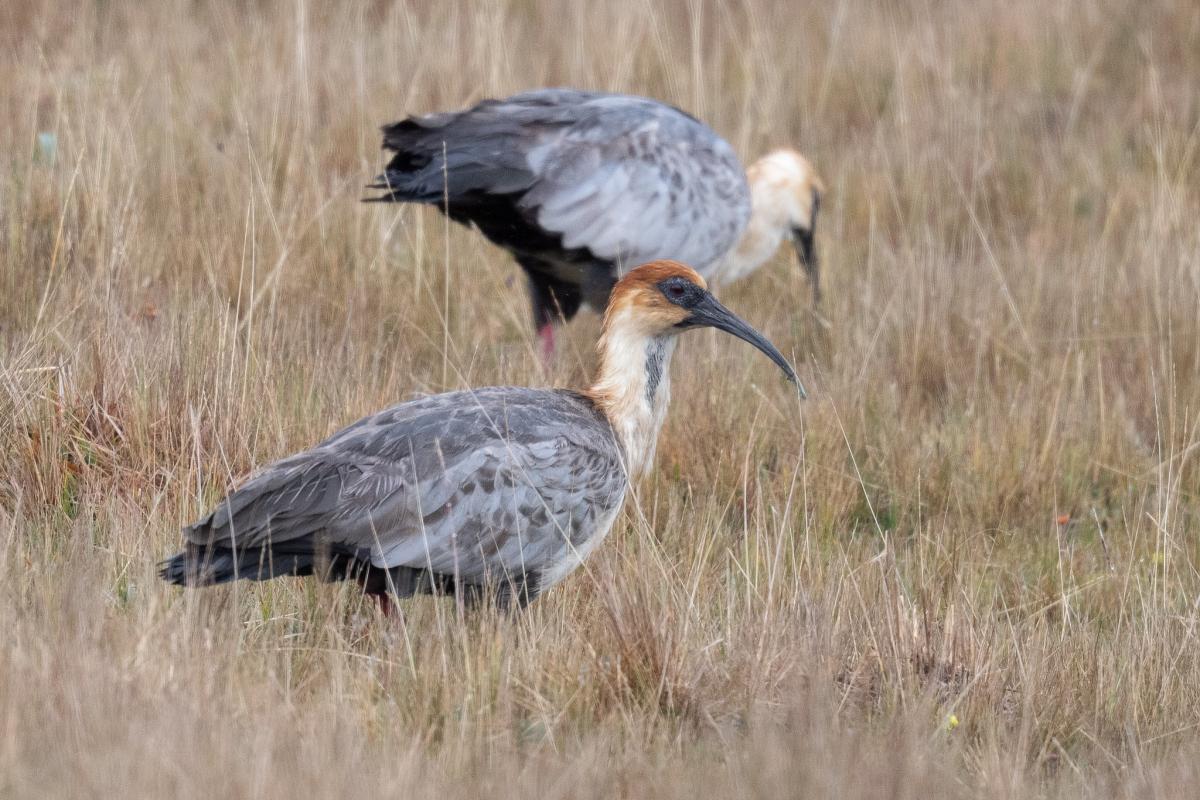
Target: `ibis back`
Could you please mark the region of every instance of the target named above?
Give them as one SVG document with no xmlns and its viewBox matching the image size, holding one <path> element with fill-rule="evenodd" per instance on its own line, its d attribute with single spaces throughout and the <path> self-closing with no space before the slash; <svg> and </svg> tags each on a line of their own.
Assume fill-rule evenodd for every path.
<svg viewBox="0 0 1200 800">
<path fill-rule="evenodd" d="M 602 309 L 615 280 L 628 268 L 663 257 L 692 263 L 702 275 L 735 244 L 750 217 L 751 201 L 745 173 L 731 146 L 704 124 L 676 108 L 642 97 L 562 89 L 542 89 L 499 100 L 486 100 L 465 111 L 415 116 L 384 128 L 384 146 L 395 154 L 372 187 L 385 192 L 377 200 L 429 203 L 463 224 L 474 224 L 491 241 L 511 251 L 530 276 L 536 302 L 555 302 L 554 312 L 569 318 L 583 301 Z"/>
</svg>

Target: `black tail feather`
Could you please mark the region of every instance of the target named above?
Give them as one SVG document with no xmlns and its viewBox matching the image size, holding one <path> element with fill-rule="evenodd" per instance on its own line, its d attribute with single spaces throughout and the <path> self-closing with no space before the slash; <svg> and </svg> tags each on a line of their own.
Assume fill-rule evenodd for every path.
<svg viewBox="0 0 1200 800">
<path fill-rule="evenodd" d="M 516 140 L 521 134 L 520 127 L 507 120 L 481 117 L 468 112 L 446 114 L 406 119 L 383 127 L 383 148 L 393 153 L 384 171 L 367 188 L 384 193 L 364 200 L 369 202 L 412 202 L 443 206 L 482 194 L 511 194 L 526 191 L 534 180 Z"/>
<path fill-rule="evenodd" d="M 471 606 L 484 598 L 485 586 L 469 582 L 457 582 L 454 576 L 408 566 L 382 568 L 372 565 L 367 555 L 344 551 L 314 552 L 315 547 L 296 544 L 239 551 L 226 547 L 188 543 L 184 550 L 160 563 L 159 576 L 169 584 L 194 587 L 213 586 L 241 579 L 260 581 L 283 576 L 318 576 L 324 581 L 356 580 L 368 595 L 389 595 L 398 599 L 421 594 L 457 596 Z M 529 573 L 490 583 L 499 608 L 522 608 L 538 595 L 539 573 Z"/>
<path fill-rule="evenodd" d="M 199 587 L 219 585 L 239 579 L 261 581 L 284 576 L 316 576 L 325 581 L 356 580 L 368 594 L 391 593 L 400 598 L 422 593 L 434 594 L 455 593 L 453 577 L 433 574 L 421 568 L 400 567 L 385 569 L 372 566 L 368 553 L 361 553 L 314 544 L 311 540 L 300 540 L 271 547 L 241 550 L 215 545 L 187 544 L 184 550 L 159 563 L 159 576 L 172 585 Z"/>
<path fill-rule="evenodd" d="M 316 558 L 313 553 L 272 551 L 267 549 L 237 551 L 227 548 L 189 544 L 185 550 L 160 563 L 160 577 L 168 583 L 184 586 L 212 586 L 239 579 L 264 580 L 286 575 L 312 575 Z"/>
</svg>

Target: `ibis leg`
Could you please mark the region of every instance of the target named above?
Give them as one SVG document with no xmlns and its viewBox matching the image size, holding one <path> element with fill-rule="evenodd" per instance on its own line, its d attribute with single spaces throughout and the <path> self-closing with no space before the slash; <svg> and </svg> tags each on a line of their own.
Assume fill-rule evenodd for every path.
<svg viewBox="0 0 1200 800">
<path fill-rule="evenodd" d="M 541 354 L 544 365 L 548 366 L 553 363 L 556 349 L 554 324 L 550 322 L 546 322 L 538 328 L 538 334 L 541 346 Z"/>
<path fill-rule="evenodd" d="M 390 618 L 396 615 L 396 608 L 391 596 L 390 592 L 385 591 L 374 595 L 378 603 L 379 609 L 383 616 Z"/>
<path fill-rule="evenodd" d="M 521 262 L 528 274 L 533 321 L 540 340 L 542 357 L 547 366 L 552 363 L 556 352 L 554 326 L 571 319 L 582 305 L 582 297 L 578 287 L 553 278 L 541 271 L 539 263 L 526 260 Z"/>
</svg>

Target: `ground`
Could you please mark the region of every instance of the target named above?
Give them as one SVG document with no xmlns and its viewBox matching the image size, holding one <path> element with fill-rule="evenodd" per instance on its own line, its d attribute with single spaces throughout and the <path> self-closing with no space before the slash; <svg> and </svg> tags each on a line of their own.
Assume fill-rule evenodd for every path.
<svg viewBox="0 0 1200 800">
<path fill-rule="evenodd" d="M 1191 797 L 1200 774 L 1200 467 L 1200 8 L 1193 3 L 1085 0 L 883 3 L 572 2 L 114 3 L 6 1 L 0 9 L 0 559 L 0 797 L 372 796 L 609 797 Z M 178 547 L 181 530 L 241 477 L 369 412 L 422 392 L 501 383 L 582 385 L 594 366 L 595 315 L 572 322 L 554 373 L 542 374 L 518 270 L 506 255 L 427 209 L 360 205 L 364 185 L 382 166 L 377 126 L 398 118 L 548 84 L 652 94 L 707 119 L 748 162 L 774 145 L 795 145 L 813 159 L 828 188 L 817 230 L 827 290 L 817 313 L 795 258 L 786 252 L 721 297 L 794 359 L 811 398 L 800 404 L 764 357 L 717 333 L 688 333 L 674 361 L 674 403 L 654 469 L 597 555 L 518 620 L 459 614 L 452 603 L 416 600 L 389 621 L 350 587 L 289 580 L 186 593 L 156 580 L 156 562 Z"/>
</svg>

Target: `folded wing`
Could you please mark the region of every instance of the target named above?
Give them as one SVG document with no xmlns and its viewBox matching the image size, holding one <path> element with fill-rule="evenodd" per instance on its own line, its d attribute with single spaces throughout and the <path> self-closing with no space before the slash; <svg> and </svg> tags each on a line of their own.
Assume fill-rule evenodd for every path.
<svg viewBox="0 0 1200 800">
<path fill-rule="evenodd" d="M 546 570 L 580 547 L 621 504 L 626 485 L 620 452 L 606 421 L 583 396 L 561 391 L 503 388 L 453 393 L 402 404 L 355 423 L 314 448 L 274 464 L 229 495 L 212 512 L 184 531 L 190 548 L 166 564 L 164 575 L 179 582 L 210 583 L 241 577 L 268 577 L 286 573 L 311 574 L 324 558 L 334 577 L 345 577 L 360 567 L 388 568 L 407 567 L 450 577 L 457 583 L 478 584 Z"/>
</svg>

